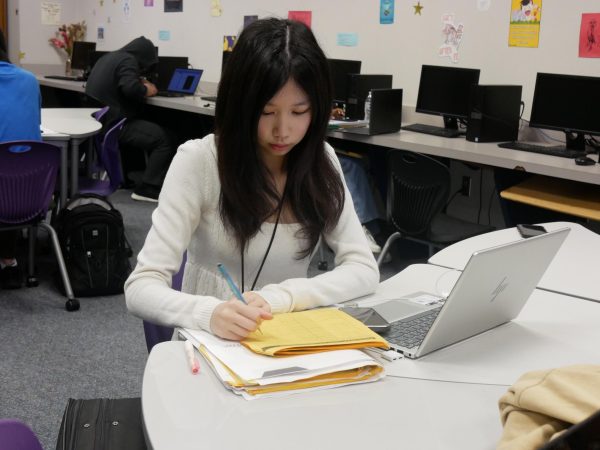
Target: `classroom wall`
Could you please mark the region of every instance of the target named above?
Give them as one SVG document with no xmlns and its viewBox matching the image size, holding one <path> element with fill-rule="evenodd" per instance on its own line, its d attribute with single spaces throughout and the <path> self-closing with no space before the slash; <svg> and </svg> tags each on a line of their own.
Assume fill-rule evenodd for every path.
<svg viewBox="0 0 600 450">
<path fill-rule="evenodd" d="M 220 74 L 222 41 L 223 35 L 239 34 L 244 15 L 287 16 L 288 10 L 312 10 L 312 28 L 328 56 L 336 58 L 359 59 L 363 61 L 363 73 L 390 73 L 394 75 L 394 87 L 404 88 L 404 104 L 413 106 L 416 101 L 421 64 L 455 65 L 446 58 L 438 57 L 437 52 L 442 42 L 442 14 L 455 13 L 455 24 L 464 23 L 464 31 L 457 66 L 481 68 L 481 84 L 519 84 L 524 86 L 523 99 L 526 103 L 525 118 L 529 115 L 536 71 L 600 75 L 600 59 L 578 58 L 578 43 L 581 14 L 585 12 L 600 12 L 600 0 L 571 1 L 545 0 L 543 6 L 539 48 L 522 48 L 508 47 L 510 1 L 490 0 L 488 10 L 480 11 L 478 5 L 487 2 L 480 0 L 421 0 L 422 15 L 415 15 L 413 6 L 417 1 L 396 0 L 395 5 L 395 19 L 392 25 L 379 25 L 379 0 L 221 0 L 222 13 L 221 17 L 210 17 L 211 0 L 184 0 L 184 13 L 163 13 L 164 0 L 154 0 L 154 7 L 144 7 L 144 0 L 130 0 L 131 15 L 127 18 L 122 9 L 127 0 L 104 0 L 102 7 L 99 0 L 53 0 L 62 4 L 63 22 L 85 20 L 88 24 L 88 40 L 96 40 L 97 26 L 104 25 L 105 39 L 97 44 L 99 50 L 113 50 L 142 34 L 155 42 L 161 55 L 187 55 L 194 66 L 205 70 L 204 80 L 218 81 Z M 21 48 L 26 54 L 26 63 L 60 63 L 60 58 L 46 42 L 56 27 L 40 25 L 39 1 L 21 0 L 21 29 Z M 336 45 L 337 33 L 358 33 L 358 44 L 355 48 Z M 158 38 L 160 30 L 170 31 L 170 40 L 161 42 Z"/>
</svg>

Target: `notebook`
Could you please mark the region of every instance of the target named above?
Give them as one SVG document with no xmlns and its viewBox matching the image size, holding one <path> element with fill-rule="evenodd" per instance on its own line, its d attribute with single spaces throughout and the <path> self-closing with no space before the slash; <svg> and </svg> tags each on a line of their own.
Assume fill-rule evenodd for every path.
<svg viewBox="0 0 600 450">
<path fill-rule="evenodd" d="M 371 92 L 371 107 L 370 120 L 362 126 L 343 128 L 337 130 L 347 133 L 369 135 L 373 135 L 398 132 L 401 128 L 402 100 L 403 89 L 373 89 Z"/>
<path fill-rule="evenodd" d="M 193 96 L 201 78 L 203 70 L 198 69 L 176 68 L 173 73 L 166 90 L 158 90 L 157 96 L 174 97 Z"/>
<path fill-rule="evenodd" d="M 389 331 L 382 335 L 394 349 L 410 358 L 417 358 L 444 347 L 471 337 L 510 321 L 518 315 L 530 296 L 569 232 L 567 227 L 549 233 L 475 252 L 471 257 L 450 293 L 445 299 L 437 293 L 420 292 L 372 306 L 377 312 L 393 325 Z M 433 279 L 435 286 L 440 282 Z"/>
</svg>

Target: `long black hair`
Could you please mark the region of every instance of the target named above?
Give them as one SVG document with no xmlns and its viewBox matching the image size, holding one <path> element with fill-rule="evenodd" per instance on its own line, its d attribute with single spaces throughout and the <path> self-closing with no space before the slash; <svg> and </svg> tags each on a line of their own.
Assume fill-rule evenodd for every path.
<svg viewBox="0 0 600 450">
<path fill-rule="evenodd" d="M 332 101 L 331 84 L 327 60 L 310 29 L 304 23 L 274 18 L 257 20 L 246 27 L 238 38 L 220 81 L 216 105 L 215 118 L 219 175 L 222 188 L 220 200 L 220 212 L 225 225 L 232 231 L 240 248 L 244 248 L 266 219 L 274 213 L 281 199 L 259 155 L 257 130 L 262 111 L 267 102 L 292 78 L 310 98 L 311 122 L 305 136 L 286 157 L 287 179 L 285 201 L 301 226 L 301 234 L 309 243 L 297 256 L 305 257 L 314 249 L 322 232 L 331 230 L 339 220 L 344 202 L 344 191 L 341 177 L 325 150 L 324 144 Z"/>
<path fill-rule="evenodd" d="M 9 62 L 10 64 L 10 61 L 8 57 L 8 51 L 4 35 L 2 30 L 0 27 L 0 61 L 5 62 Z"/>
</svg>

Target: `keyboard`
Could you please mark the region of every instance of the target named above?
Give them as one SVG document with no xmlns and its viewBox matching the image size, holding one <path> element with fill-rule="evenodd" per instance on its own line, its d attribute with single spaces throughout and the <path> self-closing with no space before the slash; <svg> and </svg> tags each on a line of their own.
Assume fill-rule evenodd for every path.
<svg viewBox="0 0 600 450">
<path fill-rule="evenodd" d="M 425 313 L 392 323 L 391 328 L 384 336 L 386 340 L 396 345 L 410 349 L 418 346 L 423 340 L 431 327 L 433 322 L 441 309 L 440 307 L 425 312 Z"/>
<path fill-rule="evenodd" d="M 86 81 L 86 79 L 82 76 L 69 76 L 51 75 L 47 75 L 43 78 L 59 80 L 72 81 Z"/>
<path fill-rule="evenodd" d="M 218 101 L 216 96 L 201 96 L 201 99 L 204 100 L 214 102 Z"/>
<path fill-rule="evenodd" d="M 438 136 L 451 138 L 460 136 L 462 134 L 459 130 L 440 127 L 417 123 L 408 125 L 402 127 L 402 129 L 416 132 Z"/>
<path fill-rule="evenodd" d="M 583 151 L 567 149 L 565 146 L 549 146 L 539 145 L 522 142 L 513 141 L 511 142 L 498 143 L 499 147 L 529 152 L 574 159 L 580 156 L 585 156 L 585 152 Z"/>
<path fill-rule="evenodd" d="M 162 97 L 183 97 L 187 94 L 180 93 L 178 92 L 164 91 L 158 91 L 156 95 Z"/>
</svg>

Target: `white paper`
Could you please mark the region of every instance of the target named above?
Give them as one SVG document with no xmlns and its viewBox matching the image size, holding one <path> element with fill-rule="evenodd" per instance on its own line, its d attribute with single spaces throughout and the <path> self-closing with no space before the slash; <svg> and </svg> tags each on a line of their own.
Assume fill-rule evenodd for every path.
<svg viewBox="0 0 600 450">
<path fill-rule="evenodd" d="M 60 25 L 61 19 L 61 10 L 62 6 L 61 3 L 47 2 L 43 1 L 40 3 L 41 11 L 41 25 Z"/>
</svg>

